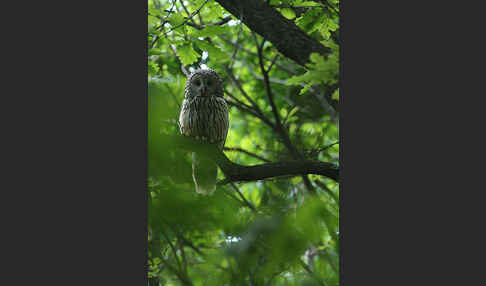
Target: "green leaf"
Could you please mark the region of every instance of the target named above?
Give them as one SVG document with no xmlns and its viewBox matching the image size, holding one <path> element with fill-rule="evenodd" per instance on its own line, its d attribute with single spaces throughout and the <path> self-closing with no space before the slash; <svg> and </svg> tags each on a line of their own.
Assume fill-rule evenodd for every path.
<svg viewBox="0 0 486 286">
<path fill-rule="evenodd" d="M 156 73 L 160 70 L 157 64 L 152 61 L 149 61 L 148 64 L 148 74 L 151 75 L 158 74 Z"/>
<path fill-rule="evenodd" d="M 281 12 L 284 17 L 288 19 L 294 19 L 295 17 L 296 16 L 294 11 L 290 8 L 285 8 L 281 9 Z"/>
<path fill-rule="evenodd" d="M 215 1 L 211 1 L 209 2 L 204 7 L 204 9 L 208 12 L 204 14 L 204 19 L 208 22 L 218 21 L 219 18 L 222 18 L 224 9 Z"/>
<path fill-rule="evenodd" d="M 208 52 L 211 60 L 220 61 L 225 61 L 227 58 L 226 54 L 218 47 L 207 42 L 202 40 L 196 40 L 195 42 L 199 48 Z"/>
<path fill-rule="evenodd" d="M 228 31 L 228 28 L 225 26 L 208 26 L 201 30 L 196 30 L 192 32 L 192 36 L 197 37 L 210 37 L 222 34 Z"/>
<path fill-rule="evenodd" d="M 332 95 L 332 99 L 337 100 L 339 100 L 339 88 L 335 90 Z"/>
<path fill-rule="evenodd" d="M 326 16 L 325 13 L 322 13 L 322 9 L 310 9 L 310 10 L 296 20 L 296 24 L 302 29 L 307 32 L 310 33 L 314 31 L 320 27 L 324 20 Z"/>
<path fill-rule="evenodd" d="M 334 31 L 336 31 L 337 30 L 339 26 L 338 22 L 334 21 L 336 20 L 330 19 L 328 22 L 328 26 L 329 30 Z"/>
<path fill-rule="evenodd" d="M 162 53 L 162 51 L 160 49 L 156 48 L 151 48 L 153 49 L 149 49 L 148 54 L 149 56 L 156 55 L 161 55 Z"/>
<path fill-rule="evenodd" d="M 309 83 L 307 84 L 300 90 L 299 95 L 302 95 L 310 89 L 312 85 L 313 84 Z"/>
<path fill-rule="evenodd" d="M 307 71 L 305 74 L 301 75 L 295 75 L 293 76 L 289 79 L 286 82 L 287 85 L 299 85 L 307 80 L 307 76 L 305 76 L 309 73 Z"/>
<path fill-rule="evenodd" d="M 298 6 L 314 7 L 318 6 L 322 6 L 322 4 L 316 2 L 310 1 L 298 1 L 300 0 L 296 1 L 295 5 Z"/>
<path fill-rule="evenodd" d="M 184 22 L 184 18 L 181 14 L 177 13 L 172 13 L 170 17 L 168 19 L 170 23 L 173 27 L 180 25 Z"/>
<path fill-rule="evenodd" d="M 319 65 L 325 65 L 324 57 L 321 55 L 317 53 L 313 53 L 310 55 L 310 59 L 314 64 Z"/>
<path fill-rule="evenodd" d="M 184 65 L 189 65 L 193 63 L 198 59 L 200 55 L 194 50 L 190 44 L 185 44 L 187 45 L 179 46 L 177 49 L 177 55 L 181 61 Z"/>
<path fill-rule="evenodd" d="M 148 26 L 149 30 L 154 26 L 156 26 L 160 21 L 159 19 L 153 16 L 149 15 L 148 18 Z"/>
<path fill-rule="evenodd" d="M 150 17 L 150 15 L 162 17 L 164 16 L 164 12 L 160 11 L 160 10 L 155 8 L 151 6 L 148 7 L 148 13 Z"/>
<path fill-rule="evenodd" d="M 291 118 L 295 113 L 299 111 L 299 107 L 294 107 L 296 108 L 293 108 L 290 112 L 288 116 L 288 118 Z"/>
</svg>

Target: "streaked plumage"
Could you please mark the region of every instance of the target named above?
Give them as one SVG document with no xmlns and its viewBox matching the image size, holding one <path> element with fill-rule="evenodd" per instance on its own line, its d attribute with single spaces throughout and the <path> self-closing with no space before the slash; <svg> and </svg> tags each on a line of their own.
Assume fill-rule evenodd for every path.
<svg viewBox="0 0 486 286">
<path fill-rule="evenodd" d="M 227 105 L 223 97 L 224 93 L 221 80 L 217 73 L 210 69 L 201 69 L 193 72 L 186 81 L 185 94 L 179 119 L 180 131 L 183 135 L 190 136 L 200 140 L 205 140 L 213 143 L 217 143 L 218 147 L 222 149 L 225 143 L 229 125 Z M 203 158 L 195 153 L 192 153 L 192 161 L 193 177 L 197 192 L 203 194 L 211 194 L 216 189 L 217 165 L 208 159 Z"/>
</svg>

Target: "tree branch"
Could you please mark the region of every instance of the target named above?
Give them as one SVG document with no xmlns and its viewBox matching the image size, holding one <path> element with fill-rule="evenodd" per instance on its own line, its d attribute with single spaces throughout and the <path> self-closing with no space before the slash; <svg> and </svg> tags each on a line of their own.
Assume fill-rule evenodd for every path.
<svg viewBox="0 0 486 286">
<path fill-rule="evenodd" d="M 237 147 L 224 147 L 223 151 L 235 151 L 243 153 L 255 158 L 256 158 L 264 162 L 270 163 L 270 161 L 256 154 L 250 152 L 241 148 Z"/>
<path fill-rule="evenodd" d="M 256 56 L 258 55 L 254 52 L 247 49 L 246 49 L 237 43 L 235 41 L 235 43 L 221 35 L 218 35 L 218 39 L 219 38 L 223 41 L 231 45 L 232 45 L 240 51 L 242 51 L 250 55 Z M 297 75 L 298 73 L 294 70 L 286 66 L 282 65 L 277 62 L 274 64 L 279 67 L 281 69 L 289 73 L 290 74 Z M 264 54 L 264 59 L 269 61 L 272 59 L 268 59 Z"/>
<path fill-rule="evenodd" d="M 258 181 L 276 177 L 289 176 L 294 176 L 308 174 L 314 174 L 324 176 L 330 178 L 339 183 L 339 168 L 335 164 L 319 161 L 303 160 L 297 160 L 285 161 L 248 166 L 239 165 L 230 161 L 222 151 L 217 148 L 215 144 L 210 144 L 205 142 L 197 141 L 189 137 L 182 136 L 160 135 L 170 137 L 166 142 L 170 142 L 171 147 L 180 148 L 190 151 L 196 152 L 213 160 L 220 168 L 227 178 L 220 184 L 243 181 Z"/>
<path fill-rule="evenodd" d="M 229 78 L 230 78 L 232 82 L 238 89 L 241 93 L 250 103 L 254 108 L 256 112 L 262 115 L 263 115 L 263 113 L 259 106 L 257 105 L 255 101 L 251 99 L 251 98 L 246 92 L 243 88 L 241 84 L 236 78 L 233 73 L 232 69 L 226 66 L 224 66 L 226 72 Z"/>
<path fill-rule="evenodd" d="M 284 17 L 275 9 L 262 0 L 248 0 L 244 1 L 236 0 L 215 0 L 234 16 L 242 21 L 253 31 L 257 33 L 272 43 L 276 47 L 279 52 L 303 66 L 309 62 L 309 57 L 311 53 L 318 53 L 326 57 L 330 53 L 330 49 L 321 44 L 320 42 L 312 38 L 303 31 L 292 21 Z"/>
<path fill-rule="evenodd" d="M 195 23 L 191 22 L 186 23 L 186 24 L 195 28 L 199 30 L 206 28 L 204 27 L 212 26 L 223 25 L 231 20 L 232 17 L 230 16 L 228 16 L 221 19 L 222 20 L 213 23 L 209 23 L 204 25 L 199 25 Z"/>
<path fill-rule="evenodd" d="M 263 53 L 263 46 L 265 42 L 264 38 L 259 46 L 255 32 L 252 32 L 255 42 L 257 49 L 260 68 L 263 75 L 267 94 L 275 120 L 274 130 L 279 134 L 282 139 L 284 144 L 294 158 L 302 160 L 304 157 L 296 148 L 292 143 L 290 139 L 289 135 L 286 130 L 282 124 L 277 108 L 274 102 L 274 97 L 270 85 L 269 76 L 268 74 L 269 70 L 266 70 L 264 66 Z M 315 194 L 315 190 L 307 176 L 303 175 L 302 178 L 305 185 L 307 189 L 310 193 Z M 271 63 L 270 67 L 273 65 Z"/>
<path fill-rule="evenodd" d="M 164 36 L 168 34 L 170 32 L 188 23 L 189 20 L 193 20 L 191 19 L 200 12 L 200 11 L 205 5 L 209 0 L 206 0 L 198 9 L 193 12 L 180 24 L 173 27 L 168 31 L 163 33 Z M 174 1 L 175 3 L 175 0 Z"/>
<path fill-rule="evenodd" d="M 256 212 L 256 210 L 254 206 L 248 201 L 236 186 L 235 184 L 231 182 L 230 184 L 232 187 L 238 194 L 241 198 L 245 205 L 250 208 L 253 212 Z"/>
</svg>

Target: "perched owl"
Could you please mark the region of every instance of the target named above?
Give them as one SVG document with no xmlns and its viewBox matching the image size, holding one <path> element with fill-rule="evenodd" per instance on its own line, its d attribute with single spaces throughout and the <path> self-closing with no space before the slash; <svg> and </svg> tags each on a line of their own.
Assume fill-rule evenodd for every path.
<svg viewBox="0 0 486 286">
<path fill-rule="evenodd" d="M 223 97 L 224 93 L 221 80 L 218 74 L 214 71 L 210 69 L 199 69 L 190 74 L 186 82 L 184 99 L 179 119 L 180 131 L 183 135 L 190 136 L 198 140 L 208 141 L 211 143 L 216 143 L 221 150 L 224 146 L 229 126 L 228 113 L 227 105 Z M 217 165 L 211 160 L 198 155 L 197 153 L 192 153 L 192 164 L 193 178 L 196 188 L 196 192 L 203 194 L 211 194 L 216 189 L 217 169 Z"/>
</svg>

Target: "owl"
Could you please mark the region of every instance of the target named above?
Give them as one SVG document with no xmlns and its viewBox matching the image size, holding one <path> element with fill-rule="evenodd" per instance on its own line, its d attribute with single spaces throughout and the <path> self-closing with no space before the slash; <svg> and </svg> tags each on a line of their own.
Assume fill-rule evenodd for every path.
<svg viewBox="0 0 486 286">
<path fill-rule="evenodd" d="M 184 98 L 179 118 L 179 125 L 181 134 L 195 138 L 195 139 L 217 144 L 218 148 L 222 149 L 225 143 L 229 127 L 228 110 L 227 105 L 223 97 L 224 93 L 221 80 L 218 74 L 214 71 L 210 69 L 199 69 L 191 73 L 186 82 Z M 210 194 L 214 192 L 216 188 L 217 170 L 217 165 L 209 159 L 201 156 L 196 153 L 192 153 L 192 173 L 197 192 L 201 194 Z"/>
</svg>

